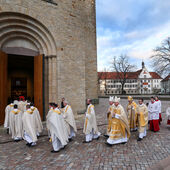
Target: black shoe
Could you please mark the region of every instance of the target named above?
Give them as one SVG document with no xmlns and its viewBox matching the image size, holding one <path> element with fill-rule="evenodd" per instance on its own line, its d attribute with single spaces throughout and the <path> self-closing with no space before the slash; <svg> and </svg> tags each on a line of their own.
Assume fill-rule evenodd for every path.
<svg viewBox="0 0 170 170">
<path fill-rule="evenodd" d="M 104 137 L 109 138 L 109 135 L 103 135 Z"/>
<path fill-rule="evenodd" d="M 81 142 L 84 143 L 90 143 L 91 141 L 86 142 L 88 141 L 86 141 Z"/>
<path fill-rule="evenodd" d="M 56 151 L 52 150 L 51 153 L 56 153 L 60 151 Z"/>
<path fill-rule="evenodd" d="M 7 130 L 7 134 L 9 134 L 9 127 Z"/>
<path fill-rule="evenodd" d="M 19 140 L 21 139 L 17 139 L 13 141 L 18 142 L 21 141 Z"/>
<path fill-rule="evenodd" d="M 61 150 L 65 149 L 67 145 L 66 145 L 62 148 L 61 149 Z"/>
<path fill-rule="evenodd" d="M 27 143 L 26 146 L 31 147 L 32 143 Z"/>
<path fill-rule="evenodd" d="M 32 145 L 32 141 L 31 144 L 30 142 L 28 146 L 31 147 Z"/>
<path fill-rule="evenodd" d="M 137 141 L 141 141 L 142 139 L 143 138 L 138 138 Z"/>
<path fill-rule="evenodd" d="M 105 143 L 107 146 L 112 147 L 113 145 L 106 142 Z"/>
<path fill-rule="evenodd" d="M 123 142 L 120 144 L 126 144 L 128 142 Z"/>
<path fill-rule="evenodd" d="M 70 137 L 69 142 L 73 141 L 72 137 L 71 139 Z"/>
<path fill-rule="evenodd" d="M 95 140 L 99 140 L 100 136 L 96 137 L 98 138 L 95 138 Z"/>
</svg>

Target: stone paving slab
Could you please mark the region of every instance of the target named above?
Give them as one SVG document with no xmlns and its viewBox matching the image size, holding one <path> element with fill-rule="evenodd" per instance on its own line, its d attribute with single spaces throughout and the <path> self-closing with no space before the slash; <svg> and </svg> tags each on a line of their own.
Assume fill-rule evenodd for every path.
<svg viewBox="0 0 170 170">
<path fill-rule="evenodd" d="M 83 122 L 83 117 L 76 120 L 77 125 L 79 129 L 77 135 L 72 142 L 69 143 L 65 149 L 58 153 L 51 153 L 52 148 L 51 143 L 48 142 L 47 132 L 45 131 L 43 132 L 43 136 L 40 137 L 38 141 L 37 146 L 30 148 L 26 146 L 24 141 L 16 143 L 11 140 L 10 136 L 4 133 L 0 133 L 0 169 L 15 169 L 19 170 L 46 169 L 59 169 L 63 170 L 68 169 L 78 170 L 83 169 L 85 170 L 90 169 L 115 169 L 113 170 L 122 169 L 126 169 L 133 170 L 137 169 L 141 170 L 149 168 L 170 156 L 170 130 L 166 126 L 166 118 L 163 112 L 163 121 L 160 132 L 155 133 L 148 131 L 147 137 L 140 142 L 136 141 L 138 134 L 137 132 L 132 133 L 131 137 L 128 143 L 124 145 L 121 144 L 115 145 L 111 148 L 105 145 L 106 139 L 105 137 L 101 136 L 99 140 L 95 140 L 88 144 L 83 144 L 84 136 L 82 132 Z M 100 99 L 100 104 L 96 106 L 96 114 L 100 132 L 104 135 L 106 128 L 106 114 L 108 99 Z M 169 103 L 163 101 L 163 108 L 166 108 Z M 126 101 L 122 100 L 123 107 L 126 105 Z"/>
<path fill-rule="evenodd" d="M 148 168 L 148 170 L 170 170 L 170 156 L 165 159 L 159 162 L 155 165 L 152 167 Z"/>
</svg>

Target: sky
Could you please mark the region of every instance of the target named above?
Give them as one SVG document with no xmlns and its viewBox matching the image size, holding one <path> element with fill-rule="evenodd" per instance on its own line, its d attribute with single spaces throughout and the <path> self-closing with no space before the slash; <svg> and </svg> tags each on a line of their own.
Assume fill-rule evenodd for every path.
<svg viewBox="0 0 170 170">
<path fill-rule="evenodd" d="M 145 63 L 145 65 L 148 69 L 148 71 L 154 71 L 151 65 L 151 61 L 150 57 L 153 53 L 153 49 L 161 44 L 163 40 L 170 36 L 170 0 L 96 0 L 96 7 L 97 41 L 98 70 L 99 71 L 103 71 L 105 68 L 109 70 L 111 68 L 110 64 L 114 56 L 127 55 L 129 56 L 129 62 L 135 65 L 139 70 L 141 67 L 142 59 Z"/>
</svg>

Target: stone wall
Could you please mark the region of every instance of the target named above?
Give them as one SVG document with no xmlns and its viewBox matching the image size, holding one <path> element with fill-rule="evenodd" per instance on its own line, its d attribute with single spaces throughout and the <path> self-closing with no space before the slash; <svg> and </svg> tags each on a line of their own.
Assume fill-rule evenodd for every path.
<svg viewBox="0 0 170 170">
<path fill-rule="evenodd" d="M 3 12 L 8 12 L 13 16 L 12 12 L 21 14 L 25 14 L 21 17 L 28 16 L 34 20 L 29 22 L 35 22 L 31 29 L 34 30 L 34 34 L 35 40 L 40 47 L 38 49 L 40 53 L 44 53 L 46 57 L 45 62 L 45 87 L 46 109 L 48 102 L 60 102 L 61 97 L 65 97 L 69 101 L 73 108 L 75 114 L 79 111 L 84 110 L 86 105 L 84 101 L 88 98 L 97 98 L 97 71 L 96 36 L 95 6 L 95 0 L 54 0 L 52 1 L 58 4 L 56 5 L 40 0 L 0 0 L 0 13 L 3 17 Z M 40 43 L 37 33 L 41 30 L 41 23 L 44 30 L 41 34 L 43 37 Z M 24 27 L 30 27 L 26 23 Z M 28 32 L 30 29 L 23 28 Z M 22 35 L 26 37 L 26 34 Z"/>
</svg>

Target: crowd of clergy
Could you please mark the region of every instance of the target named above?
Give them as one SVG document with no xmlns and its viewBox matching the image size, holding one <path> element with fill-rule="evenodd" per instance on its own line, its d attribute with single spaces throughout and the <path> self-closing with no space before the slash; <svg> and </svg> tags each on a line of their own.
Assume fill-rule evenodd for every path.
<svg viewBox="0 0 170 170">
<path fill-rule="evenodd" d="M 128 104 L 125 110 L 120 103 L 120 98 L 110 96 L 109 101 L 109 107 L 107 113 L 105 113 L 107 118 L 107 125 L 106 134 L 103 135 L 107 138 L 105 143 L 109 146 L 116 144 L 124 144 L 128 142 L 130 136 L 133 131 L 138 131 L 138 136 L 137 141 L 141 141 L 147 135 L 148 123 L 149 125 L 149 129 L 154 132 L 158 132 L 160 129 L 159 125 L 160 125 L 162 120 L 161 111 L 161 101 L 156 97 L 152 97 L 149 103 L 145 104 L 142 98 L 138 99 L 138 104 L 132 99 L 134 98 L 128 95 Z M 29 147 L 35 146 L 37 144 L 38 138 L 43 131 L 43 127 L 38 109 L 31 102 L 27 101 L 23 97 L 18 100 L 15 100 L 6 107 L 5 112 L 5 118 L 4 127 L 7 128 L 7 132 L 12 135 L 12 139 L 17 142 L 23 139 L 26 141 L 26 145 Z M 77 129 L 73 112 L 71 107 L 68 102 L 63 97 L 62 99 L 61 106 L 55 103 L 49 103 L 49 109 L 48 113 L 46 117 L 46 126 L 47 128 L 49 141 L 52 143 L 53 150 L 51 152 L 53 153 L 58 152 L 62 149 L 64 149 L 69 142 L 76 136 Z M 90 99 L 87 99 L 87 109 L 85 113 L 84 127 L 83 132 L 85 135 L 85 139 L 82 143 L 88 143 L 94 140 L 98 140 L 102 134 L 98 130 L 95 113 L 95 109 Z M 168 118 L 167 125 L 170 126 L 170 107 L 167 107 L 166 113 Z"/>
</svg>

